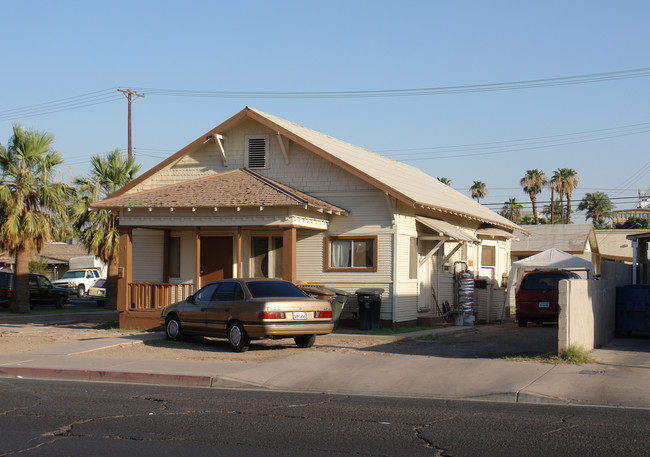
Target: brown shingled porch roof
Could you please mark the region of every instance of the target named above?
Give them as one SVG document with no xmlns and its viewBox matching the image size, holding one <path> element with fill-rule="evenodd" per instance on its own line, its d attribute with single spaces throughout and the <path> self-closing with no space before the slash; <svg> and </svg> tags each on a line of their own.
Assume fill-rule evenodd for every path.
<svg viewBox="0 0 650 457">
<path fill-rule="evenodd" d="M 345 210 L 292 188 L 262 176 L 248 169 L 237 169 L 175 184 L 129 194 L 117 195 L 93 204 L 92 208 L 151 208 L 155 207 L 176 208 L 188 208 L 215 207 L 219 208 L 236 207 L 255 207 L 262 206 L 269 207 L 302 206 L 306 205 L 315 209 L 340 214 L 348 214 Z"/>
</svg>

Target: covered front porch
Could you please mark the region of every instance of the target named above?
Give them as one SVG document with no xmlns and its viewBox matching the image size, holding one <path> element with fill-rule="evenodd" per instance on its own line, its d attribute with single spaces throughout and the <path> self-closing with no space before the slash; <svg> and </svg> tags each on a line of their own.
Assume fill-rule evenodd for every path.
<svg viewBox="0 0 650 457">
<path fill-rule="evenodd" d="M 297 241 L 299 230 L 315 230 L 315 227 L 274 225 L 270 227 L 257 226 L 216 227 L 212 226 L 153 228 L 126 226 L 120 227 L 120 254 L 118 276 L 118 307 L 121 328 L 153 329 L 159 325 L 158 319 L 161 309 L 170 304 L 184 299 L 209 282 L 225 278 L 252 277 L 274 277 L 293 282 L 297 282 L 296 259 Z"/>
</svg>

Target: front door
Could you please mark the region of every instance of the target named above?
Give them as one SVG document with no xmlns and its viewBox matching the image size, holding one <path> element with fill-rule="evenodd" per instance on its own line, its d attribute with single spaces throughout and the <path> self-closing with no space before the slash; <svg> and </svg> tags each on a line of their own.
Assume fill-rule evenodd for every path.
<svg viewBox="0 0 650 457">
<path fill-rule="evenodd" d="M 201 237 L 200 242 L 200 257 L 201 285 L 204 286 L 212 281 L 229 278 L 233 277 L 233 237 Z"/>
</svg>

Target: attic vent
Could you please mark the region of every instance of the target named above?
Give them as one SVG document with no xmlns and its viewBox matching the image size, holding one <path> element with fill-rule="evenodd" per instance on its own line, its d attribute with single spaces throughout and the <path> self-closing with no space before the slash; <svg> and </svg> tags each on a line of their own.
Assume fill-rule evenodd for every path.
<svg viewBox="0 0 650 457">
<path fill-rule="evenodd" d="M 266 168 L 268 160 L 268 136 L 252 136 L 247 138 L 247 168 Z"/>
</svg>

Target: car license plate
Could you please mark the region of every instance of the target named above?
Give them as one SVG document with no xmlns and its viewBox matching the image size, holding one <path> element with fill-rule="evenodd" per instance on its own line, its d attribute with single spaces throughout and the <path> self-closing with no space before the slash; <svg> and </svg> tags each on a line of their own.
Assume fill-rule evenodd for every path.
<svg viewBox="0 0 650 457">
<path fill-rule="evenodd" d="M 548 308 L 550 307 L 550 303 L 548 302 L 539 302 L 539 308 Z"/>
<path fill-rule="evenodd" d="M 306 320 L 307 318 L 307 313 L 305 312 L 293 312 L 293 319 L 296 320 Z"/>
</svg>

